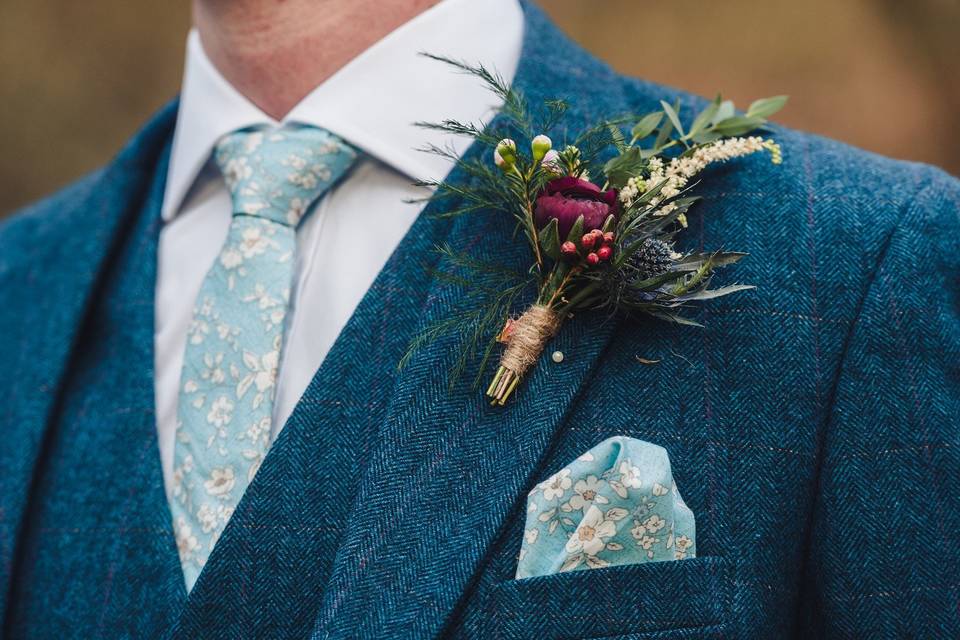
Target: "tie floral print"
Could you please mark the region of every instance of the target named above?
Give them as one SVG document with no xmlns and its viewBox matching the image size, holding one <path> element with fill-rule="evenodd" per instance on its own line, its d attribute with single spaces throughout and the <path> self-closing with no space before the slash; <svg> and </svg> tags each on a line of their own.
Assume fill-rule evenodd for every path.
<svg viewBox="0 0 960 640">
<path fill-rule="evenodd" d="M 234 213 L 225 244 L 202 285 L 187 338 L 179 402 L 171 505 L 178 549 L 188 591 L 192 587 L 243 494 L 259 468 L 270 445 L 274 396 L 293 272 L 296 227 L 311 206 L 351 167 L 358 153 L 340 139 L 321 129 L 290 126 L 271 130 L 243 130 L 224 137 L 215 148 L 215 159 L 231 194 Z"/>
</svg>

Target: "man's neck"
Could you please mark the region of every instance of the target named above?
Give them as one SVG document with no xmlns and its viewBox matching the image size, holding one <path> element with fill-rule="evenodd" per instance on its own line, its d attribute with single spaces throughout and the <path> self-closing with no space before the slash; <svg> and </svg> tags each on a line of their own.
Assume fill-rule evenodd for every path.
<svg viewBox="0 0 960 640">
<path fill-rule="evenodd" d="M 439 1 L 438 0 L 193 0 L 194 22 L 206 53 L 223 76 L 238 90 L 268 115 L 279 120 L 310 92 L 355 57 L 389 33 Z"/>
</svg>

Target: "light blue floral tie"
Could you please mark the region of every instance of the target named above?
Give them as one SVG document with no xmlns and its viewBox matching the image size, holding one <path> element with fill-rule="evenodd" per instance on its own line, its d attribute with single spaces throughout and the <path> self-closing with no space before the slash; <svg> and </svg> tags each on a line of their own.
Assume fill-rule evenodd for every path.
<svg viewBox="0 0 960 640">
<path fill-rule="evenodd" d="M 181 379 L 174 461 L 172 511 L 177 544 L 187 589 L 191 589 L 243 493 L 255 475 L 269 447 L 276 380 L 293 273 L 296 227 L 307 210 L 348 170 L 357 157 L 357 151 L 335 136 L 317 128 L 287 126 L 275 129 L 243 130 L 225 136 L 216 146 L 215 157 L 232 197 L 233 215 L 224 246 L 201 286 L 188 335 Z"/>
<path fill-rule="evenodd" d="M 681 560 L 695 557 L 695 518 L 683 501 L 673 479 L 668 453 L 662 447 L 630 437 L 616 436 L 602 442 L 535 487 L 528 496 L 526 522 L 516 577 L 523 578 L 570 571 L 649 562 Z"/>
</svg>

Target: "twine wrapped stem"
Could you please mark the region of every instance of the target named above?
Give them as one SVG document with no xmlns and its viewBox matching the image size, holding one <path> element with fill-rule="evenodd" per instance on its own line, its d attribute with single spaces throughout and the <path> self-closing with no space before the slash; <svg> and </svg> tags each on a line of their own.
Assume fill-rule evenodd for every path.
<svg viewBox="0 0 960 640">
<path fill-rule="evenodd" d="M 560 315 L 548 306 L 542 305 L 533 305 L 511 324 L 509 336 L 505 338 L 507 346 L 501 358 L 499 367 L 486 393 L 494 405 L 504 405 L 518 385 L 524 374 L 535 364 L 548 341 L 553 338 L 561 324 Z"/>
</svg>

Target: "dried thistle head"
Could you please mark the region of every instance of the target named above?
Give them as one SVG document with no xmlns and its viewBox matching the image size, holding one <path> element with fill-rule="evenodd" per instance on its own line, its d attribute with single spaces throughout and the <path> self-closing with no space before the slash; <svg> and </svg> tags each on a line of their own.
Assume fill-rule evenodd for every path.
<svg viewBox="0 0 960 640">
<path fill-rule="evenodd" d="M 670 268 L 676 255 L 673 247 L 670 243 L 654 238 L 648 238 L 640 248 L 628 258 L 624 267 L 625 275 L 631 280 L 637 282 L 650 279 L 667 272 Z"/>
</svg>

